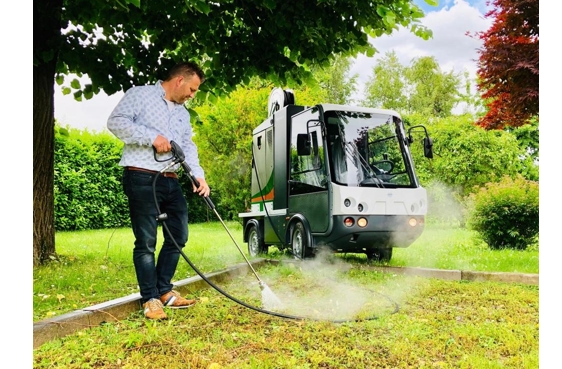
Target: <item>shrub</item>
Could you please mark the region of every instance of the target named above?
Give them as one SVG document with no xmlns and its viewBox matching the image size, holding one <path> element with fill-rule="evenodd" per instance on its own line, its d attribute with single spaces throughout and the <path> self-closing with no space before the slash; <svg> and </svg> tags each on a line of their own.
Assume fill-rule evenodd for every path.
<svg viewBox="0 0 562 369">
<path fill-rule="evenodd" d="M 539 230 L 539 187 L 538 182 L 527 180 L 518 175 L 515 179 L 504 177 L 499 183 L 490 183 L 472 195 L 472 211 L 469 218 L 469 225 L 478 232 L 491 249 L 498 249 L 509 248 L 522 250 L 537 242 Z"/>
<path fill-rule="evenodd" d="M 61 231 L 110 228 L 129 225 L 127 202 L 121 187 L 121 178 L 122 170 L 118 165 L 121 153 L 122 145 L 115 137 L 108 133 L 95 134 L 85 131 L 55 126 L 54 206 L 55 214 L 55 230 Z"/>
</svg>

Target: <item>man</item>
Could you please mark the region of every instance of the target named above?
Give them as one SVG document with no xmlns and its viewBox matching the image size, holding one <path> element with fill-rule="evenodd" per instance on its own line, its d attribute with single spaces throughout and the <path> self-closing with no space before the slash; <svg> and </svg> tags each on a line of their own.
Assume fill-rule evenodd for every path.
<svg viewBox="0 0 562 369">
<path fill-rule="evenodd" d="M 119 165 L 124 167 L 123 178 L 123 188 L 128 200 L 132 228 L 135 238 L 133 253 L 133 259 L 145 316 L 150 319 L 167 319 L 163 307 L 184 308 L 193 305 L 196 301 L 182 297 L 173 287 L 171 280 L 175 273 L 180 254 L 175 242 L 183 249 L 188 239 L 188 212 L 187 203 L 182 191 L 175 172 L 179 169 L 179 164 L 159 174 L 153 192 L 153 182 L 156 175 L 166 167 L 172 157 L 170 141 L 175 141 L 183 150 L 186 161 L 200 185 L 193 190 L 202 196 L 209 196 L 210 189 L 204 178 L 204 172 L 199 163 L 197 148 L 192 140 L 192 128 L 190 124 L 190 116 L 184 104 L 188 99 L 193 98 L 205 78 L 203 71 L 197 64 L 190 62 L 176 64 L 169 72 L 167 78 L 152 85 L 134 87 L 128 90 L 108 118 L 107 128 L 125 144 Z M 166 224 L 172 235 L 164 231 L 164 239 L 157 261 L 155 255 L 158 225 L 157 220 L 158 210 L 168 216 Z M 155 195 L 158 202 L 158 208 L 155 202 Z"/>
</svg>

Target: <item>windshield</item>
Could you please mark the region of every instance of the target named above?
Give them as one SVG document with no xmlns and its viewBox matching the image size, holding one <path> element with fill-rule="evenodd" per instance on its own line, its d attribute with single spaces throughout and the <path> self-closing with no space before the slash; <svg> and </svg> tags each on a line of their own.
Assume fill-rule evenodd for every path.
<svg viewBox="0 0 562 369">
<path fill-rule="evenodd" d="M 327 125 L 332 181 L 342 185 L 355 186 L 386 187 L 390 188 L 405 187 L 414 187 L 413 169 L 409 169 L 410 155 L 407 147 L 400 144 L 405 142 L 404 138 L 405 134 L 401 120 L 391 115 L 358 112 L 338 111 L 329 111 L 324 114 Z"/>
</svg>

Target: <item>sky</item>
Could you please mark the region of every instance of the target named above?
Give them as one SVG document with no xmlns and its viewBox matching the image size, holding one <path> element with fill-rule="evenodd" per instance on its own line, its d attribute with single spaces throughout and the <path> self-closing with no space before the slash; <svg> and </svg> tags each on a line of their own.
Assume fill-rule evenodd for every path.
<svg viewBox="0 0 562 369">
<path fill-rule="evenodd" d="M 363 91 L 363 85 L 367 81 L 378 58 L 383 56 L 388 51 L 395 51 L 403 65 L 409 65 L 413 58 L 424 56 L 432 56 L 436 58 L 442 70 L 458 72 L 468 71 L 471 76 L 475 76 L 476 68 L 477 50 L 480 46 L 480 41 L 467 36 L 466 32 L 472 33 L 486 30 L 491 24 L 489 20 L 483 19 L 487 8 L 485 0 L 440 0 L 437 7 L 428 5 L 422 0 L 415 0 L 416 4 L 420 6 L 426 15 L 421 23 L 433 31 L 433 38 L 426 41 L 405 30 L 398 31 L 389 36 L 384 36 L 371 41 L 378 51 L 374 57 L 370 58 L 361 55 L 356 58 L 349 74 L 358 74 L 358 92 Z M 102 92 L 89 100 L 76 102 L 71 95 L 63 95 L 59 86 L 55 86 L 55 117 L 62 126 L 68 125 L 73 128 L 99 132 L 105 130 L 108 116 L 123 95 L 123 91 L 109 96 Z M 354 98 L 362 97 L 359 92 Z"/>
</svg>

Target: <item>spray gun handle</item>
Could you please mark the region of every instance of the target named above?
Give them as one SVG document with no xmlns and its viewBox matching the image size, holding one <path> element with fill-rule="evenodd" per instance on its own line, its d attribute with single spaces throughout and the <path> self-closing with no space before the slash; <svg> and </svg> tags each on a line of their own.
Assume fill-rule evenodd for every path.
<svg viewBox="0 0 562 369">
<path fill-rule="evenodd" d="M 200 182 L 196 179 L 190 167 L 185 161 L 185 155 L 183 151 L 179 145 L 174 141 L 170 141 L 172 148 L 172 152 L 179 162 L 181 162 L 181 165 L 186 173 L 189 177 L 194 186 L 198 188 L 200 186 Z M 215 205 L 208 196 L 205 196 L 204 199 L 207 204 L 211 210 L 215 210 Z"/>
</svg>

